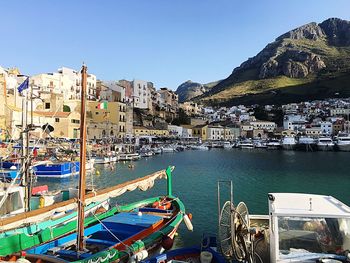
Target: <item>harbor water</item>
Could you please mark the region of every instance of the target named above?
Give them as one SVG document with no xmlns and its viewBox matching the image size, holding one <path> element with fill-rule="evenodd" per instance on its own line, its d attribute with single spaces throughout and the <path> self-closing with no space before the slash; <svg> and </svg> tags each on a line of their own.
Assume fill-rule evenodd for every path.
<svg viewBox="0 0 350 263">
<path fill-rule="evenodd" d="M 88 176 L 89 184 L 95 185 L 98 189 L 107 187 L 143 176 L 165 168 L 169 165 L 177 166 L 173 174 L 174 194 L 181 198 L 186 207 L 186 211 L 193 214 L 194 231 L 190 233 L 182 223 L 176 242 L 176 246 L 190 245 L 198 243 L 203 233 L 216 233 L 218 217 L 217 192 L 217 180 L 232 180 L 234 187 L 234 202 L 245 201 L 251 214 L 267 214 L 267 192 L 296 192 L 332 195 L 350 206 L 350 153 L 338 152 L 308 152 L 280 151 L 225 149 L 214 149 L 207 151 L 187 151 L 175 153 L 168 153 L 143 159 L 133 162 L 135 168 L 129 169 L 129 163 L 116 163 L 114 168 L 109 165 L 95 165 L 95 171 L 99 171 L 98 177 L 96 172 Z M 116 204 L 124 204 L 132 202 L 148 197 L 166 194 L 166 180 L 158 180 L 150 191 L 142 192 L 138 190 L 123 195 L 115 200 Z M 51 190 L 77 186 L 77 177 L 62 181 L 51 181 L 40 179 L 39 184 L 46 183 Z M 230 196 L 228 187 L 223 187 L 222 200 L 228 200 Z"/>
</svg>

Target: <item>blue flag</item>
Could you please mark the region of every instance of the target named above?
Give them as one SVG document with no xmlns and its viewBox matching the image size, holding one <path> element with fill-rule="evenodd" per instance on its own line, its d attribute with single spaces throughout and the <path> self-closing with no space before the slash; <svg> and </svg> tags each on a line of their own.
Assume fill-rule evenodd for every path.
<svg viewBox="0 0 350 263">
<path fill-rule="evenodd" d="M 29 88 L 29 77 L 17 88 L 19 93 L 20 93 L 24 90 Z"/>
</svg>

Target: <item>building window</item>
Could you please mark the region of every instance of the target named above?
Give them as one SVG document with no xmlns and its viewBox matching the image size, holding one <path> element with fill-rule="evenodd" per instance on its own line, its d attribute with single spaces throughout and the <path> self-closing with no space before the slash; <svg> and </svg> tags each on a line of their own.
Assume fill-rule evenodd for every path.
<svg viewBox="0 0 350 263">
<path fill-rule="evenodd" d="M 50 109 L 50 103 L 45 103 L 45 109 Z"/>
<path fill-rule="evenodd" d="M 100 112 L 95 112 L 96 115 L 100 114 L 98 113 Z"/>
<path fill-rule="evenodd" d="M 59 122 L 61 120 L 59 118 L 55 118 L 55 122 Z"/>
<path fill-rule="evenodd" d="M 72 118 L 71 123 L 79 124 L 80 122 L 80 120 L 74 119 L 73 120 Z"/>
</svg>

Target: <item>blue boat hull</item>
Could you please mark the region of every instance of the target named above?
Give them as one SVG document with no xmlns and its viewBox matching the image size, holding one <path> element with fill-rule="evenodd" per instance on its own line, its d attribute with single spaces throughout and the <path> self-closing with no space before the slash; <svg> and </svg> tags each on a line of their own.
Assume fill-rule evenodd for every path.
<svg viewBox="0 0 350 263">
<path fill-rule="evenodd" d="M 33 169 L 35 174 L 37 177 L 52 178 L 63 178 L 72 176 L 78 174 L 80 170 L 80 163 L 78 162 L 65 162 L 63 163 L 47 164 L 35 166 Z"/>
</svg>

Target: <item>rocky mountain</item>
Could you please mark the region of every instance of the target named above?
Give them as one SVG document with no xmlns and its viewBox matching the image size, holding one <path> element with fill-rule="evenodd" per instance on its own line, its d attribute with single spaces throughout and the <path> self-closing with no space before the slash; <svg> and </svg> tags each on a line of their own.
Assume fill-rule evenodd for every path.
<svg viewBox="0 0 350 263">
<path fill-rule="evenodd" d="M 319 24 L 313 22 L 294 29 L 280 36 L 273 42 L 269 44 L 255 56 L 242 63 L 239 67 L 235 68 L 230 76 L 199 97 L 195 98 L 207 103 L 222 103 L 226 104 L 249 103 L 272 103 L 296 101 L 312 98 L 316 99 L 340 93 L 345 96 L 350 96 L 350 86 L 348 82 L 350 78 L 350 22 L 336 18 L 331 18 Z"/>
<path fill-rule="evenodd" d="M 193 82 L 189 80 L 179 85 L 179 86 L 176 91 L 176 92 L 179 96 L 179 102 L 182 102 L 190 100 L 195 97 L 199 96 L 207 92 L 214 86 L 219 82 L 212 82 L 207 84 L 203 84 L 195 82 Z"/>
</svg>

